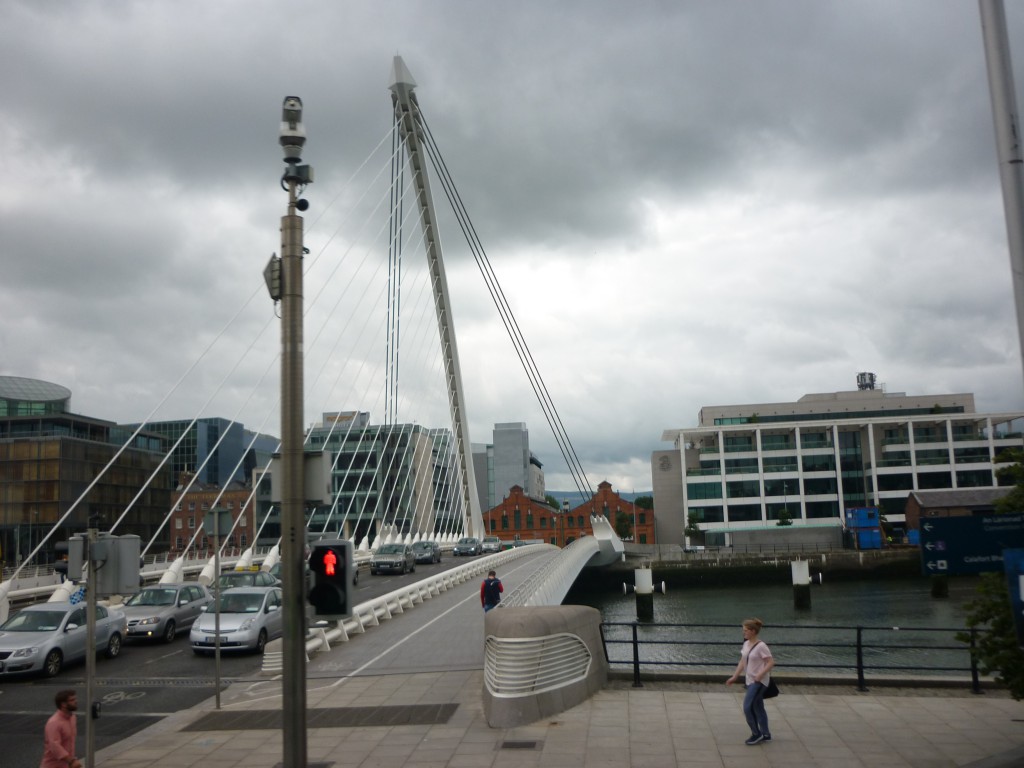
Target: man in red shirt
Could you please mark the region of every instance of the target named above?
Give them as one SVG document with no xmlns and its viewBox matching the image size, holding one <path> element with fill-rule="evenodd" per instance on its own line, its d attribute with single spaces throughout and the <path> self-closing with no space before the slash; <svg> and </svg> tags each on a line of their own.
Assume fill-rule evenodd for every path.
<svg viewBox="0 0 1024 768">
<path fill-rule="evenodd" d="M 497 606 L 501 599 L 500 595 L 503 591 L 503 586 L 501 582 L 497 577 L 495 570 L 489 571 L 487 579 L 482 583 L 480 594 L 482 606 L 486 612 Z"/>
<path fill-rule="evenodd" d="M 75 690 L 60 690 L 54 698 L 57 710 L 47 721 L 44 731 L 44 753 L 39 768 L 82 768 L 82 763 L 75 755 L 75 744 L 77 733 L 77 722 L 75 714 L 77 710 L 77 698 Z"/>
</svg>

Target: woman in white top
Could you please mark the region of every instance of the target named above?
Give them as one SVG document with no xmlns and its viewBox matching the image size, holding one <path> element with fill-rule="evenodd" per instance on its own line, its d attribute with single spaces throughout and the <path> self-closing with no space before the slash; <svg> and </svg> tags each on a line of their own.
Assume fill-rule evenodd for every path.
<svg viewBox="0 0 1024 768">
<path fill-rule="evenodd" d="M 744 620 L 742 625 L 744 641 L 741 651 L 741 658 L 733 675 L 726 680 L 726 685 L 732 685 L 738 678 L 740 674 L 745 672 L 746 693 L 743 704 L 743 710 L 752 735 L 744 743 L 748 745 L 753 745 L 763 742 L 772 741 L 764 701 L 764 695 L 770 680 L 770 672 L 774 666 L 774 659 L 768 646 L 758 637 L 764 623 L 758 618 Z"/>
</svg>

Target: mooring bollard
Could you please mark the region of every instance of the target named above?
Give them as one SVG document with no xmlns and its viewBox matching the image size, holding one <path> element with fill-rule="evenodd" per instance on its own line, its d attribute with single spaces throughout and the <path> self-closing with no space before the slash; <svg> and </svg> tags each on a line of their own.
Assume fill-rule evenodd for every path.
<svg viewBox="0 0 1024 768">
<path fill-rule="evenodd" d="M 654 616 L 653 597 L 654 591 L 659 590 L 663 595 L 666 591 L 664 582 L 654 586 L 652 571 L 649 567 L 642 567 L 634 570 L 634 585 L 623 584 L 623 594 L 628 594 L 631 588 L 635 593 L 636 599 L 637 620 L 642 621 L 653 621 Z"/>
<path fill-rule="evenodd" d="M 809 565 L 808 561 L 801 560 L 791 561 L 791 567 L 794 601 L 794 607 L 799 610 L 809 610 L 811 606 L 810 586 Z"/>
</svg>

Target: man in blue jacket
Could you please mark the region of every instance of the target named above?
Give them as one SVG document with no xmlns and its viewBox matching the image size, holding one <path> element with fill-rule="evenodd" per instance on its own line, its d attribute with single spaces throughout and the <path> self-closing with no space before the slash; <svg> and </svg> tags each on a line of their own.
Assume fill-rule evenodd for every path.
<svg viewBox="0 0 1024 768">
<path fill-rule="evenodd" d="M 492 569 L 482 584 L 480 593 L 482 606 L 485 612 L 486 612 L 497 606 L 501 599 L 500 595 L 503 591 L 503 586 L 500 580 L 496 576 L 496 572 Z"/>
</svg>

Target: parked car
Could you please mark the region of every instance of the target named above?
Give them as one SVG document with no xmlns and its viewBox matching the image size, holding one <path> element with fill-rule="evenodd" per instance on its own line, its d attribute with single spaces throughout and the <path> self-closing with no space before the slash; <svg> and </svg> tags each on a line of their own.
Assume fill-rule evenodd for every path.
<svg viewBox="0 0 1024 768">
<path fill-rule="evenodd" d="M 483 538 L 481 548 L 482 553 L 496 553 L 501 551 L 502 547 L 502 543 L 500 538 L 496 536 L 488 536 Z"/>
<path fill-rule="evenodd" d="M 370 570 L 372 576 L 384 571 L 405 573 L 415 571 L 416 560 L 410 545 L 394 543 L 381 545 L 374 554 L 370 562 Z"/>
<path fill-rule="evenodd" d="M 453 549 L 453 556 L 473 556 L 481 554 L 482 548 L 480 539 L 473 537 L 462 537 L 456 544 Z"/>
<path fill-rule="evenodd" d="M 212 603 L 213 597 L 206 587 L 198 583 L 161 584 L 144 587 L 125 602 L 123 609 L 127 617 L 127 638 L 160 639 L 168 643 L 172 642 L 178 633 L 189 629 L 201 613 L 202 609 Z"/>
<path fill-rule="evenodd" d="M 66 663 L 85 658 L 87 645 L 86 604 L 47 602 L 25 607 L 0 626 L 0 676 L 18 673 L 41 672 L 48 677 L 56 676 Z M 117 657 L 120 653 L 127 623 L 124 612 L 116 608 L 96 605 L 95 652 L 103 651 L 108 658 Z"/>
<path fill-rule="evenodd" d="M 282 585 L 280 579 L 274 576 L 269 571 L 255 570 L 244 571 L 231 571 L 222 573 L 217 581 L 220 591 L 241 587 L 269 587 Z"/>
<path fill-rule="evenodd" d="M 442 555 L 440 545 L 435 541 L 428 540 L 414 543 L 412 547 L 416 563 L 440 563 L 442 559 Z"/>
<path fill-rule="evenodd" d="M 263 653 L 267 643 L 283 634 L 282 605 L 282 593 L 280 588 L 263 586 L 234 588 L 222 592 L 219 599 L 220 645 L 221 651 L 243 651 L 248 650 Z M 211 604 L 193 625 L 190 634 L 190 643 L 195 654 L 200 655 L 214 652 L 216 643 L 216 608 Z"/>
</svg>

